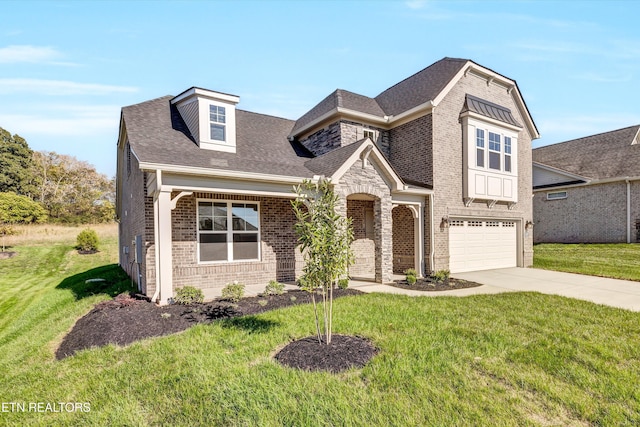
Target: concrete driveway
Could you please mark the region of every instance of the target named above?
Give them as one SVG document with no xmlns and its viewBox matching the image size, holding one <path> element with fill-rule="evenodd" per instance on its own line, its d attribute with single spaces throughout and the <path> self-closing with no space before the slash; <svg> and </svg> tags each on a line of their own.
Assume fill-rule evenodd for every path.
<svg viewBox="0 0 640 427">
<path fill-rule="evenodd" d="M 640 311 L 640 282 L 612 279 L 568 273 L 529 268 L 508 268 L 453 274 L 452 276 L 462 279 L 477 282 L 486 286 L 469 289 L 465 291 L 477 290 L 476 294 L 516 291 L 531 291 L 568 297 L 635 311 Z"/>
</svg>

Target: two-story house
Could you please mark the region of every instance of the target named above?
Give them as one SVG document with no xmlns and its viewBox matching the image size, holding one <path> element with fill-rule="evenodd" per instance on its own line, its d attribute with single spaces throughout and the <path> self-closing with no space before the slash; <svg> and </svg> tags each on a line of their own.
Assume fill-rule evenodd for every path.
<svg viewBox="0 0 640 427">
<path fill-rule="evenodd" d="M 175 289 L 189 284 L 203 289 L 221 287 L 234 280 L 250 284 L 295 280 L 302 268 L 290 202 L 294 195 L 292 187 L 305 179 L 329 178 L 340 201 L 339 212 L 353 218 L 355 263 L 350 270 L 350 276 L 385 283 L 409 267 L 423 274 L 448 268 L 452 273 L 532 264 L 531 140 L 540 137 L 515 81 L 466 59 L 444 58 L 371 98 L 338 88 L 296 121 L 240 110 L 238 96 L 193 87 L 176 96 L 167 96 L 123 108 L 118 145 L 117 211 L 120 224 L 120 264 L 134 279 L 142 291 L 163 305 L 172 297 Z"/>
</svg>

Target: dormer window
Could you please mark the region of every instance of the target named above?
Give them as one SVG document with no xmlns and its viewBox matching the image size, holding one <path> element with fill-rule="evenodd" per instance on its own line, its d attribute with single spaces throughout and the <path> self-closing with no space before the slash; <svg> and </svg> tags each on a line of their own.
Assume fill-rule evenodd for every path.
<svg viewBox="0 0 640 427">
<path fill-rule="evenodd" d="M 210 134 L 212 140 L 221 141 L 225 141 L 225 128 L 226 118 L 225 107 L 213 105 L 209 105 L 210 113 Z"/>
<path fill-rule="evenodd" d="M 196 88 L 191 88 L 170 101 L 177 109 L 188 128 L 191 135 L 200 148 L 211 150 L 236 153 L 236 110 L 235 106 L 239 101 L 239 97 L 232 95 Z"/>
</svg>

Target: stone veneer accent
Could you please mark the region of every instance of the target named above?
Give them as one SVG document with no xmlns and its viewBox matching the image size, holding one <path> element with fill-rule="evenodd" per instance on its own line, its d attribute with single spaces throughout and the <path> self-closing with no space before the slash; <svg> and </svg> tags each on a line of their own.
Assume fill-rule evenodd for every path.
<svg viewBox="0 0 640 427">
<path fill-rule="evenodd" d="M 535 223 L 533 232 L 535 243 L 545 242 L 566 243 L 622 243 L 627 241 L 627 216 L 626 183 L 623 181 L 614 183 L 537 191 L 534 194 L 533 206 Z M 635 219 L 640 219 L 640 183 L 634 182 L 632 188 L 632 212 L 632 241 L 637 241 L 637 234 L 635 228 Z M 567 199 L 549 200 L 545 199 L 548 192 L 567 191 Z"/>
<path fill-rule="evenodd" d="M 363 129 L 363 124 L 345 120 L 341 120 L 333 123 L 305 138 L 300 141 L 304 146 L 316 156 L 320 156 L 329 152 L 335 149 L 349 145 L 363 139 Z M 373 126 L 364 126 L 367 129 L 378 131 L 378 138 L 374 142 L 381 150 L 385 155 L 389 156 L 389 136 L 387 131 Z"/>
<path fill-rule="evenodd" d="M 375 281 L 385 283 L 392 281 L 392 208 L 390 186 L 382 177 L 381 171 L 369 161 L 363 166 L 362 162 L 355 162 L 335 186 L 335 191 L 339 198 L 337 209 L 338 213 L 347 215 L 347 197 L 354 194 L 365 194 L 375 197 L 373 204 L 375 221 L 374 226 L 375 258 Z"/>
</svg>

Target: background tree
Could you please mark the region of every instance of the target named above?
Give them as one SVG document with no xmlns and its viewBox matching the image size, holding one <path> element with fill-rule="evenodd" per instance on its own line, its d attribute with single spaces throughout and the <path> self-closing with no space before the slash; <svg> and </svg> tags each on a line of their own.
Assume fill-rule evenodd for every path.
<svg viewBox="0 0 640 427">
<path fill-rule="evenodd" d="M 14 234 L 13 224 L 26 224 L 43 222 L 48 218 L 45 210 L 39 203 L 35 202 L 28 197 L 9 192 L 10 193 L 0 193 L 0 237 L 2 237 L 2 251 L 5 252 L 5 236 Z"/>
<path fill-rule="evenodd" d="M 53 152 L 42 151 L 34 153 L 35 169 L 39 186 L 37 190 L 38 200 L 47 210 L 52 221 L 70 223 L 105 222 L 113 220 L 115 216 L 114 202 L 115 182 L 104 175 L 97 172 L 93 166 L 72 156 L 64 155 Z"/>
<path fill-rule="evenodd" d="M 353 256 L 350 245 L 353 239 L 353 232 L 351 226 L 351 220 L 336 213 L 335 208 L 338 198 L 334 193 L 328 180 L 322 178 L 316 185 L 307 180 L 295 188 L 297 196 L 292 202 L 293 209 L 297 219 L 295 228 L 303 253 L 305 264 L 300 282 L 302 288 L 311 293 L 314 310 L 316 328 L 319 342 L 322 343 L 321 334 L 325 335 L 324 343 L 331 344 L 333 307 L 333 290 L 338 284 L 338 280 L 347 276 L 349 266 L 352 262 Z M 317 290 L 321 290 L 322 302 L 323 325 L 320 324 L 315 296 Z"/>
<path fill-rule="evenodd" d="M 33 171 L 33 152 L 28 145 L 25 139 L 17 135 L 12 135 L 6 130 L 0 127 L 0 192 L 13 192 L 17 194 L 32 197 L 36 189 Z"/>
</svg>

